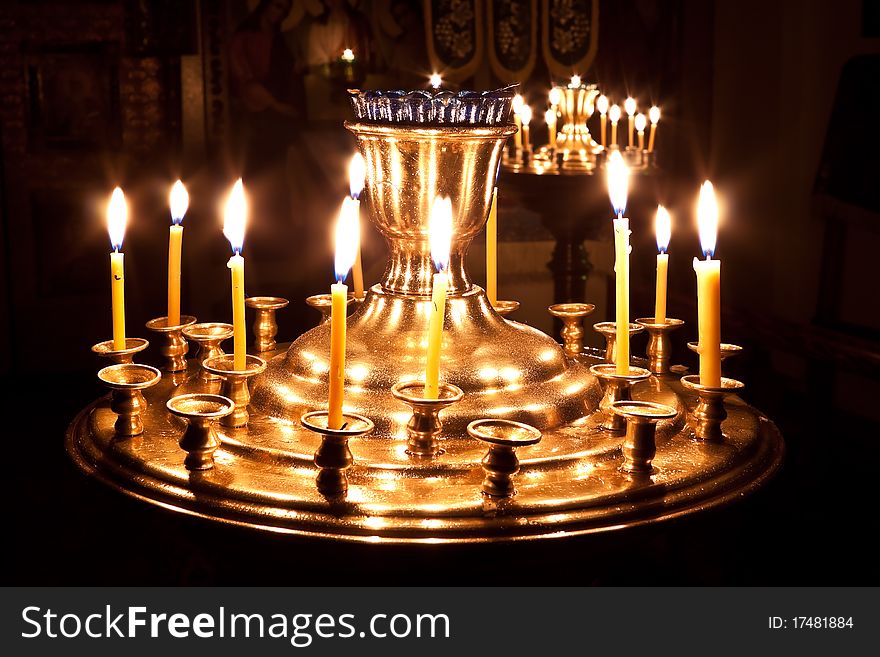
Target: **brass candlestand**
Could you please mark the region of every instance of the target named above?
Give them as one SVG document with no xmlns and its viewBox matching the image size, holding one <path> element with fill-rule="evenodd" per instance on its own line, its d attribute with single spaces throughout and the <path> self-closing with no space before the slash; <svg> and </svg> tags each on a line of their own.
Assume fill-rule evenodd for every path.
<svg viewBox="0 0 880 657">
<path fill-rule="evenodd" d="M 197 343 L 199 348 L 196 358 L 197 362 L 201 363 L 210 358 L 225 354 L 219 344 L 233 336 L 234 330 L 233 325 L 226 323 L 199 323 L 184 327 L 182 332 L 185 338 Z M 221 380 L 220 376 L 213 374 L 200 366 L 199 377 L 203 382 L 208 383 Z"/>
<path fill-rule="evenodd" d="M 654 471 L 652 462 L 656 454 L 656 425 L 660 420 L 671 419 L 677 416 L 676 409 L 665 405 L 651 402 L 635 401 L 617 401 L 611 404 L 611 411 L 625 420 L 626 424 L 626 431 L 622 449 L 624 461 L 620 469 L 625 472 L 638 475 L 649 474 Z"/>
<path fill-rule="evenodd" d="M 493 308 L 499 315 L 505 318 L 519 309 L 520 305 L 519 301 L 509 300 L 497 300 Z"/>
<path fill-rule="evenodd" d="M 469 435 L 489 444 L 489 451 L 482 461 L 483 468 L 485 475 L 481 487 L 483 494 L 493 497 L 511 497 L 516 494 L 513 477 L 521 468 L 515 449 L 537 444 L 541 439 L 541 432 L 531 426 L 510 420 L 482 419 L 470 423 L 467 428 Z"/>
<path fill-rule="evenodd" d="M 125 349 L 119 350 L 115 350 L 113 340 L 109 340 L 98 343 L 92 346 L 92 351 L 97 354 L 108 359 L 115 364 L 119 364 L 132 363 L 134 355 L 146 349 L 149 344 L 147 340 L 140 338 L 126 338 L 125 345 Z"/>
<path fill-rule="evenodd" d="M 551 315 L 560 319 L 564 325 L 561 333 L 563 348 L 567 356 L 579 356 L 583 349 L 583 341 L 584 331 L 582 325 L 583 319 L 595 310 L 595 305 L 584 303 L 562 303 L 549 306 L 548 311 Z"/>
<path fill-rule="evenodd" d="M 400 382 L 391 388 L 392 396 L 410 406 L 412 415 L 406 425 L 408 439 L 406 453 L 415 458 L 434 458 L 443 453 L 438 439 L 443 427 L 438 414 L 447 407 L 461 400 L 464 394 L 459 387 L 446 383 L 439 384 L 438 399 L 428 399 L 424 397 L 424 382 Z"/>
<path fill-rule="evenodd" d="M 118 416 L 114 425 L 116 435 L 123 437 L 137 436 L 144 432 L 144 426 L 141 419 L 141 413 L 146 407 L 140 392 L 158 383 L 162 374 L 155 368 L 145 365 L 124 363 L 105 367 L 98 372 L 98 378 L 112 391 L 111 402 L 111 410 Z"/>
<path fill-rule="evenodd" d="M 699 375 L 689 375 L 682 377 L 681 382 L 685 387 L 696 392 L 699 400 L 691 415 L 691 421 L 694 437 L 699 440 L 712 441 L 721 441 L 724 437 L 722 430 L 722 423 L 728 417 L 724 402 L 726 395 L 739 392 L 744 387 L 743 383 L 734 379 L 722 377 L 720 386 L 706 386 L 701 384 Z"/>
<path fill-rule="evenodd" d="M 656 323 L 653 317 L 649 318 L 636 319 L 635 322 L 645 328 L 649 335 L 649 339 L 646 353 L 648 357 L 650 371 L 657 374 L 664 374 L 669 372 L 672 352 L 669 334 L 683 325 L 684 321 L 679 319 L 667 318 L 664 323 Z"/>
<path fill-rule="evenodd" d="M 186 453 L 184 464 L 187 470 L 207 470 L 214 467 L 213 454 L 220 445 L 214 426 L 215 420 L 225 417 L 232 413 L 235 407 L 233 400 L 219 395 L 192 393 L 171 398 L 166 405 L 172 414 L 185 420 L 188 426 L 178 444 Z"/>
<path fill-rule="evenodd" d="M 326 324 L 330 322 L 331 306 L 331 295 L 324 293 L 310 296 L 306 298 L 307 305 L 319 311 L 321 315 L 320 324 Z M 356 302 L 354 294 L 349 292 L 345 306 L 349 307 Z"/>
<path fill-rule="evenodd" d="M 721 349 L 721 360 L 723 361 L 731 357 L 739 355 L 743 349 L 741 346 L 727 343 L 723 343 L 720 345 Z M 699 355 L 699 343 L 695 341 L 687 343 L 688 348 Z"/>
<path fill-rule="evenodd" d="M 349 445 L 349 438 L 367 436 L 373 431 L 374 425 L 368 418 L 355 414 L 344 413 L 342 429 L 328 429 L 328 411 L 314 411 L 303 415 L 300 422 L 303 426 L 321 436 L 321 443 L 314 455 L 314 463 L 319 469 L 316 479 L 317 488 L 320 493 L 329 497 L 344 495 L 348 489 L 348 480 L 347 471 L 352 465 L 354 461 Z"/>
<path fill-rule="evenodd" d="M 605 361 L 613 364 L 616 360 L 616 322 L 607 321 L 594 324 L 593 329 L 604 337 L 606 343 L 605 352 Z M 632 341 L 632 337 L 644 331 L 645 327 L 635 323 L 630 323 L 629 328 L 630 341 Z"/>
<path fill-rule="evenodd" d="M 181 315 L 180 324 L 169 326 L 167 317 L 161 317 L 150 320 L 146 325 L 147 329 L 158 333 L 164 336 L 165 341 L 160 350 L 166 361 L 162 369 L 170 373 L 176 373 L 185 371 L 187 366 L 186 357 L 188 345 L 182 334 L 183 328 L 195 324 L 197 320 L 194 316 Z"/>
<path fill-rule="evenodd" d="M 255 317 L 253 329 L 255 335 L 254 350 L 259 353 L 270 351 L 274 349 L 276 345 L 275 337 L 277 333 L 278 327 L 275 317 L 276 311 L 284 308 L 290 303 L 287 299 L 271 296 L 260 296 L 256 297 L 249 297 L 244 301 L 247 306 L 255 310 Z"/>
<path fill-rule="evenodd" d="M 600 409 L 603 415 L 602 429 L 617 434 L 622 433 L 626 426 L 623 417 L 613 411 L 613 403 L 618 402 L 632 401 L 631 392 L 632 388 L 636 383 L 647 380 L 651 376 L 651 372 L 643 368 L 635 367 L 630 367 L 627 373 L 623 374 L 616 371 L 616 365 L 612 363 L 591 366 L 591 372 L 603 382 L 605 392 L 600 404 Z"/>
<path fill-rule="evenodd" d="M 263 372 L 267 365 L 266 361 L 255 355 L 246 355 L 246 368 L 242 370 L 234 370 L 234 355 L 227 354 L 210 358 L 203 361 L 202 366 L 206 371 L 223 379 L 222 394 L 233 400 L 235 407 L 232 412 L 221 419 L 221 425 L 233 428 L 247 426 L 250 416 L 248 410 L 251 398 L 247 380 Z"/>
</svg>

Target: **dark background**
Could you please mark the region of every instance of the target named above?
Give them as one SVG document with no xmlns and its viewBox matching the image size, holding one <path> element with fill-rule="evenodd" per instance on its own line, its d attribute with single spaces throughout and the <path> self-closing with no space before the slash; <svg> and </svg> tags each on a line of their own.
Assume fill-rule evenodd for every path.
<svg viewBox="0 0 880 657">
<path fill-rule="evenodd" d="M 128 333 L 163 311 L 168 187 L 180 175 L 191 195 L 184 255 L 184 307 L 200 318 L 226 318 L 225 262 L 228 252 L 215 202 L 242 173 L 253 203 L 247 245 L 249 294 L 277 294 L 296 301 L 325 288 L 330 279 L 328 224 L 345 188 L 344 165 L 353 145 L 335 117 L 291 103 L 298 116 L 275 124 L 285 149 L 258 140 L 229 80 L 229 40 L 247 7 L 238 2 L 49 2 L 6 2 L 0 10 L 0 86 L 3 250 L 0 271 L 5 408 L 6 502 L 15 557 L 6 561 L 5 584 L 377 584 L 406 583 L 585 584 L 877 584 L 880 574 L 869 537 L 878 529 L 876 474 L 880 433 L 880 299 L 876 261 L 880 239 L 878 143 L 880 15 L 871 1 L 623 0 L 601 3 L 599 50 L 589 78 L 619 98 L 629 89 L 664 108 L 660 134 L 663 176 L 652 192 L 681 218 L 673 235 L 669 314 L 694 324 L 692 256 L 698 253 L 691 209 L 701 179 L 711 177 L 725 205 L 718 252 L 723 260 L 724 338 L 747 348 L 730 373 L 748 384 L 744 398 L 776 420 L 789 452 L 783 470 L 765 489 L 731 507 L 654 527 L 534 545 L 414 549 L 320 543 L 220 526 L 133 501 L 83 477 L 69 462 L 62 446 L 64 429 L 78 410 L 103 393 L 93 375 L 101 364 L 88 347 L 110 333 L 103 204 L 114 184 L 124 186 L 132 208 L 126 243 Z M 635 217 L 633 305 L 651 304 L 654 255 L 649 217 Z M 281 339 L 291 339 L 318 319 L 298 301 L 279 316 Z M 539 61 L 524 88 L 535 100 L 547 93 L 549 74 Z M 483 89 L 500 83 L 484 63 L 464 85 Z M 328 144 L 323 168 L 313 166 L 306 144 L 317 136 Z M 373 234 L 365 244 L 365 264 L 379 266 L 382 246 Z M 377 70 L 384 81 L 430 72 Z M 543 314 L 543 308 L 529 308 L 522 319 Z M 687 363 L 689 355 L 678 343 L 676 356 Z M 344 114 L 344 99 L 331 104 Z"/>
</svg>

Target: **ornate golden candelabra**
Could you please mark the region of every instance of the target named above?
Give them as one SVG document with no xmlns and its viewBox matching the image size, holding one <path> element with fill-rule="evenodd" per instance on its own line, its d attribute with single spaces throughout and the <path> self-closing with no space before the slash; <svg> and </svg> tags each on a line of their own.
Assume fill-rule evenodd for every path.
<svg viewBox="0 0 880 657">
<path fill-rule="evenodd" d="M 350 124 L 366 162 L 370 218 L 389 243 L 390 256 L 384 275 L 348 317 L 344 427 L 328 431 L 326 417 L 329 326 L 321 323 L 292 342 L 248 357 L 248 369 L 237 373 L 222 354 L 183 362 L 186 376 L 163 376 L 128 363 L 122 373 L 102 377 L 115 392 L 84 409 L 67 430 L 67 449 L 80 468 L 129 495 L 189 514 L 262 529 L 334 539 L 398 543 L 484 542 L 556 537 L 615 529 L 680 516 L 729 502 L 760 485 L 780 466 L 784 443 L 772 422 L 737 398 L 682 385 L 677 375 L 640 369 L 648 362 L 635 358 L 630 376 L 623 382 L 601 367 L 606 390 L 590 369 L 605 362 L 604 354 L 578 346 L 588 308 L 554 308 L 566 321 L 566 347 L 534 328 L 501 317 L 470 277 L 464 259 L 468 244 L 484 225 L 504 141 L 514 130 L 493 98 L 421 95 L 410 102 L 401 96 L 354 99 L 358 121 Z M 430 202 L 438 194 L 451 196 L 455 214 L 444 338 L 440 399 L 432 403 L 421 396 L 432 269 L 427 239 Z M 131 403 L 136 387 L 146 385 L 146 404 Z M 702 440 L 700 434 L 718 425 L 720 437 Z M 132 416 L 135 412 L 145 431 L 134 436 Z M 695 415 L 700 398 L 713 414 Z M 223 380 L 223 398 L 218 380 L 199 375 L 201 368 Z M 272 332 L 257 322 L 261 339 Z M 174 348 L 175 365 L 184 357 Z"/>
</svg>

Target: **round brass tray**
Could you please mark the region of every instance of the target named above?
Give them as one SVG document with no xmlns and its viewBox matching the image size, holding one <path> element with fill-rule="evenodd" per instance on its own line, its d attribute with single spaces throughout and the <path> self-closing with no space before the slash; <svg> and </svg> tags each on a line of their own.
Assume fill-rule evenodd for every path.
<svg viewBox="0 0 880 657">
<path fill-rule="evenodd" d="M 518 450 L 522 468 L 516 478 L 517 496 L 501 501 L 481 495 L 483 443 L 466 437 L 443 440 L 444 455 L 429 463 L 408 458 L 405 441 L 366 437 L 350 441 L 356 464 L 349 472 L 350 488 L 344 501 L 327 500 L 316 490 L 313 455 L 321 438 L 296 423 L 251 412 L 250 427 L 233 429 L 217 426 L 222 445 L 215 454 L 215 468 L 194 473 L 183 468 L 184 453 L 177 445 L 185 425 L 165 410 L 169 396 L 195 392 L 218 392 L 219 384 L 201 382 L 191 362 L 190 381 L 179 386 L 166 379 L 144 393 L 149 405 L 143 416 L 145 434 L 120 440 L 113 435 L 114 416 L 105 397 L 79 412 L 66 434 L 66 448 L 79 469 L 129 495 L 178 512 L 263 530 L 341 540 L 380 543 L 468 543 L 556 538 L 619 529 L 691 514 L 730 502 L 761 486 L 781 465 L 785 445 L 774 423 L 736 396 L 728 398 L 724 441 L 716 443 L 694 441 L 686 422 L 687 410 L 696 405 L 696 397 L 679 384 L 679 374 L 655 376 L 633 388 L 633 398 L 664 403 L 678 409 L 677 417 L 658 424 L 655 473 L 649 477 L 630 476 L 620 471 L 622 438 L 597 429 L 601 419 L 598 413 L 545 433 L 539 444 Z M 580 358 L 586 366 L 601 362 L 597 356 L 586 351 Z M 288 345 L 280 345 L 272 355 L 283 355 Z"/>
</svg>

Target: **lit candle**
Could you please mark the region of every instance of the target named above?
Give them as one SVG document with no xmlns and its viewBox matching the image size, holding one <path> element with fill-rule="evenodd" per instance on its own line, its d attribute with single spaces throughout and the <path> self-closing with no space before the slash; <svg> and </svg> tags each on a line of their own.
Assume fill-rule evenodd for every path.
<svg viewBox="0 0 880 657">
<path fill-rule="evenodd" d="M 523 105 L 520 111 L 520 117 L 523 128 L 523 146 L 524 150 L 528 151 L 530 150 L 529 127 L 532 115 L 532 108 L 528 105 Z"/>
<path fill-rule="evenodd" d="M 113 349 L 118 351 L 126 349 L 124 295 L 124 255 L 121 250 L 128 216 L 128 209 L 122 188 L 116 187 L 112 193 L 107 212 L 108 231 L 113 251 L 110 255 L 113 344 Z"/>
<path fill-rule="evenodd" d="M 497 194 L 498 190 L 496 185 L 493 190 L 491 205 L 486 227 L 487 286 L 486 290 L 488 299 L 490 303 L 494 308 L 497 304 Z"/>
<path fill-rule="evenodd" d="M 635 126 L 638 136 L 639 150 L 644 150 L 644 133 L 647 123 L 646 116 L 640 112 L 635 118 Z"/>
<path fill-rule="evenodd" d="M 667 251 L 671 237 L 671 217 L 664 206 L 658 205 L 655 221 L 655 231 L 658 250 L 656 276 L 656 289 L 654 323 L 661 324 L 666 324 L 667 288 L 668 256 Z"/>
<path fill-rule="evenodd" d="M 347 197 L 344 201 L 336 226 L 335 239 L 335 260 L 334 264 L 336 283 L 331 285 L 330 363 L 328 389 L 328 429 L 342 429 L 343 418 L 347 309 L 347 297 L 348 289 L 344 281 L 356 257 L 359 247 L 359 235 L 358 214 L 352 210 L 356 202 Z"/>
<path fill-rule="evenodd" d="M 570 78 L 569 88 L 574 89 L 581 87 L 581 77 L 578 75 L 572 75 L 571 80 Z"/>
<path fill-rule="evenodd" d="M 341 55 L 341 59 L 346 62 L 350 63 L 355 60 L 355 56 L 352 49 L 346 48 Z"/>
<path fill-rule="evenodd" d="M 654 148 L 655 136 L 657 127 L 660 117 L 660 108 L 656 106 L 652 106 L 649 111 L 649 117 L 651 125 L 649 138 L 648 151 L 652 152 Z"/>
<path fill-rule="evenodd" d="M 634 117 L 637 107 L 635 99 L 629 96 L 624 103 L 624 108 L 628 116 L 628 139 L 627 146 L 629 147 L 633 146 Z"/>
<path fill-rule="evenodd" d="M 431 74 L 429 78 L 429 82 L 432 88 L 436 90 L 440 88 L 442 84 L 442 78 L 440 74 L 435 72 Z"/>
<path fill-rule="evenodd" d="M 562 100 L 562 90 L 558 87 L 554 87 L 550 90 L 548 98 L 552 109 L 555 114 L 558 110 L 558 106 Z"/>
<path fill-rule="evenodd" d="M 600 114 L 600 126 L 601 144 L 604 148 L 606 145 L 606 140 L 607 114 L 609 107 L 609 102 L 607 97 L 603 94 L 598 97 L 596 103 L 596 107 Z"/>
<path fill-rule="evenodd" d="M 247 214 L 247 207 L 242 180 L 238 179 L 234 185 L 225 205 L 223 233 L 229 241 L 233 251 L 233 255 L 229 260 L 227 266 L 231 269 L 234 353 L 233 368 L 238 371 L 246 370 L 246 335 L 244 294 L 244 259 L 241 254 L 243 244 Z"/>
<path fill-rule="evenodd" d="M 514 120 L 517 130 L 514 136 L 515 148 L 518 153 L 522 147 L 522 138 L 521 129 L 522 125 L 520 116 L 520 112 L 523 108 L 524 102 L 522 95 L 516 94 L 512 101 L 512 107 L 514 118 Z"/>
<path fill-rule="evenodd" d="M 360 203 L 359 198 L 364 188 L 365 174 L 365 162 L 362 156 L 358 151 L 353 157 L 349 165 L 348 171 L 351 199 L 353 208 L 351 211 L 354 216 L 354 229 L 358 234 L 358 246 L 352 272 L 355 299 L 361 300 L 365 298 L 360 245 Z"/>
<path fill-rule="evenodd" d="M 448 282 L 448 275 L 447 271 L 452 234 L 452 207 L 450 198 L 437 196 L 432 206 L 429 229 L 431 254 L 438 271 L 433 277 L 432 302 L 429 323 L 424 395 L 425 399 L 437 399 L 439 395 L 439 370 Z"/>
<path fill-rule="evenodd" d="M 169 237 L 168 282 L 168 305 L 167 314 L 169 326 L 178 326 L 180 322 L 181 263 L 183 226 L 182 221 L 184 216 L 187 211 L 189 199 L 187 190 L 179 179 L 172 187 L 169 198 L 172 221 Z"/>
<path fill-rule="evenodd" d="M 615 247 L 616 299 L 616 373 L 628 374 L 630 365 L 629 332 L 629 257 L 630 251 L 629 238 L 630 232 L 628 219 L 624 217 L 627 200 L 629 172 L 619 151 L 613 151 L 607 169 L 609 196 L 616 215 L 613 224 Z"/>
<path fill-rule="evenodd" d="M 611 144 L 616 147 L 618 142 L 617 137 L 617 127 L 621 116 L 621 112 L 620 108 L 617 104 L 613 104 L 609 110 L 609 119 L 611 123 Z"/>
<path fill-rule="evenodd" d="M 700 361 L 699 372 L 701 385 L 717 387 L 721 386 L 720 286 L 720 261 L 713 259 L 717 239 L 718 209 L 713 187 L 708 180 L 701 187 L 698 205 L 698 223 L 701 246 L 706 259 L 702 262 L 695 257 L 693 265 L 697 276 L 699 353 Z"/>
<path fill-rule="evenodd" d="M 555 109 L 548 109 L 545 113 L 545 119 L 548 129 L 549 148 L 556 149 L 556 135 L 557 117 Z"/>
</svg>

